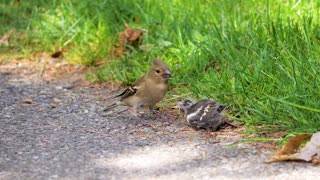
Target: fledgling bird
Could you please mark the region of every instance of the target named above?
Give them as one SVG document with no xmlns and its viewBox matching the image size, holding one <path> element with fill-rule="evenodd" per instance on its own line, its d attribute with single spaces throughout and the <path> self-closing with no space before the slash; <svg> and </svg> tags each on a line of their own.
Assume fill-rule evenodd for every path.
<svg viewBox="0 0 320 180">
<path fill-rule="evenodd" d="M 215 131 L 226 123 L 226 116 L 221 112 L 228 107 L 220 104 L 214 101 L 207 99 L 202 100 L 198 102 L 195 102 L 189 99 L 178 102 L 178 104 L 177 104 L 181 112 L 183 112 L 186 119 L 186 120 L 191 127 L 197 129 L 205 129 L 209 131 Z"/>
<path fill-rule="evenodd" d="M 133 107 L 134 114 L 137 115 L 138 108 L 148 108 L 152 113 L 154 105 L 162 100 L 167 92 L 168 88 L 168 79 L 172 76 L 169 68 L 162 60 L 158 59 L 154 59 L 151 67 L 149 71 L 143 76 L 139 79 L 134 82 L 132 86 L 127 88 L 120 94 L 114 97 L 119 98 L 120 102 L 125 105 Z"/>
</svg>

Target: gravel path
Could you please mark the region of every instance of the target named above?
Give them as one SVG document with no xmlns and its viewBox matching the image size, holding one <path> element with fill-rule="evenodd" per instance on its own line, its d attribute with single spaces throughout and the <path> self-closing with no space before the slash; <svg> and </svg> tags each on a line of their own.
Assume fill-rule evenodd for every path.
<svg viewBox="0 0 320 180">
<path fill-rule="evenodd" d="M 218 140 L 204 131 L 194 131 L 186 127 L 183 121 L 164 111 L 160 111 L 155 120 L 132 117 L 129 112 L 113 113 L 107 114 L 100 111 L 107 103 L 104 98 L 108 89 L 102 88 L 90 88 L 86 87 L 70 89 L 60 83 L 34 82 L 28 78 L 22 78 L 0 66 L 0 179 L 182 179 L 314 179 L 320 176 L 320 168 L 307 163 L 294 162 L 265 164 L 265 160 L 272 154 L 260 148 L 254 147 L 247 144 L 242 144 L 231 147 L 225 147 L 232 139 Z"/>
</svg>

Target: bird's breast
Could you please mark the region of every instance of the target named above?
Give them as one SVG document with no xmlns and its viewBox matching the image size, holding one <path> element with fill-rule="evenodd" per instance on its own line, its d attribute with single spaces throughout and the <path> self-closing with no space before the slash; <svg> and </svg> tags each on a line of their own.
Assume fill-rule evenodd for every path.
<svg viewBox="0 0 320 180">
<path fill-rule="evenodd" d="M 163 83 L 159 83 L 161 84 L 157 84 L 156 87 L 158 89 L 161 91 L 167 91 L 168 85 Z"/>
<path fill-rule="evenodd" d="M 167 87 L 168 88 L 166 84 L 156 84 L 156 85 L 148 87 L 147 89 L 148 93 L 144 96 L 145 99 L 149 99 L 148 100 L 152 106 L 153 103 L 154 104 L 155 104 L 162 100 L 165 95 L 167 91 Z"/>
</svg>

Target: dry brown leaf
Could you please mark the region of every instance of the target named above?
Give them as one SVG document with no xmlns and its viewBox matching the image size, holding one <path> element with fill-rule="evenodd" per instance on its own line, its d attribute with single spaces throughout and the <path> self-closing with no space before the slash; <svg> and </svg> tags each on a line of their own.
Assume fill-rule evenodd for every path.
<svg viewBox="0 0 320 180">
<path fill-rule="evenodd" d="M 119 43 L 119 47 L 113 47 L 111 51 L 111 54 L 114 56 L 121 56 L 126 52 L 124 51 L 128 50 L 127 45 L 133 46 L 133 47 L 137 48 L 141 43 L 141 42 L 143 35 L 143 30 L 141 29 L 136 29 L 138 30 L 133 29 L 126 24 L 125 25 L 126 29 L 123 31 L 118 34 L 120 34 L 118 39 Z"/>
<path fill-rule="evenodd" d="M 320 157 L 318 155 L 317 158 L 312 159 L 312 163 L 313 165 L 317 165 L 320 164 Z"/>
<path fill-rule="evenodd" d="M 275 162 L 292 160 L 296 161 L 300 161 L 311 162 L 314 164 L 319 164 L 320 162 L 320 132 L 319 132 L 312 135 L 310 134 L 304 134 L 298 135 L 290 139 L 287 144 L 285 144 L 283 148 L 267 161 L 268 162 Z M 303 142 L 310 139 L 310 141 L 298 152 L 299 148 Z"/>
<path fill-rule="evenodd" d="M 309 140 L 312 135 L 310 134 L 300 134 L 295 136 L 290 139 L 289 140 L 281 149 L 276 155 L 278 156 L 283 155 L 289 155 L 297 151 L 301 144 L 307 140 Z"/>
<path fill-rule="evenodd" d="M 138 31 L 134 31 L 131 35 L 131 37 L 127 40 L 130 40 L 130 44 L 131 43 L 134 41 L 140 40 L 139 39 L 143 33 L 142 30 L 136 30 Z"/>
</svg>

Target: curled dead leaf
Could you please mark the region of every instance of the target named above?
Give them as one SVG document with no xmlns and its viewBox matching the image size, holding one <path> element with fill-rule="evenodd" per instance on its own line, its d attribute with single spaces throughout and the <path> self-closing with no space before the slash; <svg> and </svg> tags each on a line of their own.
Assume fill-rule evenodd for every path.
<svg viewBox="0 0 320 180">
<path fill-rule="evenodd" d="M 320 164 L 320 158 L 318 156 L 317 158 L 313 158 L 312 160 L 312 164 L 315 165 L 316 165 Z"/>
<path fill-rule="evenodd" d="M 295 136 L 290 139 L 289 140 L 281 149 L 277 154 L 277 156 L 284 155 L 288 155 L 293 153 L 298 150 L 298 149 L 303 142 L 310 139 L 312 135 L 310 134 L 300 134 Z"/>
<path fill-rule="evenodd" d="M 143 30 L 141 29 L 133 29 L 127 24 L 125 24 L 125 30 L 119 33 L 118 43 L 119 43 L 118 47 L 113 47 L 111 50 L 111 55 L 116 56 L 122 56 L 125 52 L 126 51 L 130 49 L 126 47 L 129 45 L 135 48 L 138 48 L 142 43 L 143 34 Z"/>
<path fill-rule="evenodd" d="M 280 151 L 270 158 L 267 162 L 271 162 L 288 161 L 290 160 L 295 161 L 300 161 L 311 162 L 314 164 L 319 164 L 320 156 L 320 132 L 318 132 L 312 135 L 310 134 L 303 134 L 297 135 L 289 140 L 281 149 Z M 310 138 L 310 140 L 304 147 L 300 149 L 300 147 L 305 141 L 309 140 Z"/>
</svg>

